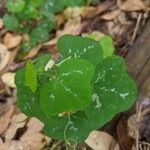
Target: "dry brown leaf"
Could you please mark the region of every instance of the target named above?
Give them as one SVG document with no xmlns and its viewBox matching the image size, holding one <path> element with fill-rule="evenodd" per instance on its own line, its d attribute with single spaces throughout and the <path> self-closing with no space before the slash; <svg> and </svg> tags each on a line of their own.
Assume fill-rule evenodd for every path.
<svg viewBox="0 0 150 150">
<path fill-rule="evenodd" d="M 34 117 L 32 118 L 30 118 L 32 119 L 28 122 L 27 127 L 34 132 L 39 132 L 43 129 L 44 125 L 43 123 Z"/>
<path fill-rule="evenodd" d="M 36 56 L 40 50 L 41 49 L 41 45 L 38 45 L 38 46 L 31 49 L 29 53 L 22 58 L 22 60 L 24 60 L 32 58 Z"/>
<path fill-rule="evenodd" d="M 127 123 L 128 125 L 128 133 L 132 138 L 136 139 L 137 138 L 138 128 L 137 115 L 138 114 L 133 114 L 135 115 L 130 116 Z"/>
<path fill-rule="evenodd" d="M 100 17 L 101 19 L 108 20 L 108 21 L 116 19 L 117 16 L 118 18 L 118 15 L 122 12 L 118 9 L 104 14 L 101 16 Z"/>
<path fill-rule="evenodd" d="M 2 82 L 6 84 L 8 86 L 12 88 L 16 88 L 16 86 L 14 82 L 15 74 L 16 73 L 8 72 L 6 73 L 5 73 L 1 76 Z"/>
<path fill-rule="evenodd" d="M 42 133 L 35 132 L 35 133 L 30 130 L 27 130 L 21 138 L 20 140 L 22 143 L 25 150 L 41 150 L 46 144 L 45 140 L 44 142 L 45 138 L 44 135 L 40 134 Z"/>
<path fill-rule="evenodd" d="M 7 48 L 4 44 L 0 43 L 0 71 L 1 71 L 5 68 L 9 61 L 10 57 L 10 53 L 7 49 Z"/>
<path fill-rule="evenodd" d="M 24 148 L 28 150 L 28 149 L 33 150 L 39 150 L 43 148 L 46 144 L 45 140 L 45 136 L 39 132 L 43 129 L 44 124 L 37 119 L 33 117 L 32 119 L 31 117 L 31 121 L 30 119 L 27 125 L 28 129 L 27 130 L 20 139 L 23 144 Z"/>
<path fill-rule="evenodd" d="M 26 122 L 25 120 L 27 119 L 27 116 L 22 113 L 18 113 L 20 114 L 17 114 L 13 116 L 9 127 L 5 133 L 5 141 L 7 142 L 13 139 L 16 133 L 19 128 L 23 128 L 25 126 Z"/>
<path fill-rule="evenodd" d="M 13 114 L 14 110 L 14 106 L 8 106 L 3 115 L 2 113 L 0 116 L 0 135 L 2 135 L 6 130 L 9 124 L 10 124 L 11 118 Z"/>
<path fill-rule="evenodd" d="M 0 136 L 0 144 L 3 144 L 3 141 Z"/>
<path fill-rule="evenodd" d="M 19 123 L 12 123 L 6 131 L 4 135 L 5 135 L 5 142 L 7 142 L 13 139 L 16 134 L 16 133 L 19 128 L 23 128 L 24 127 L 26 122 L 23 122 Z"/>
<path fill-rule="evenodd" d="M 10 141 L 6 143 L 0 144 L 0 150 L 27 150 L 25 149 L 24 149 L 22 143 L 19 141 L 18 141 L 12 140 L 14 141 Z"/>
<path fill-rule="evenodd" d="M 118 124 L 117 127 L 117 140 L 120 146 L 121 150 L 128 150 L 132 149 L 133 146 L 135 142 L 135 140 L 129 136 L 128 131 L 128 124 L 127 126 L 128 117 L 125 115 L 123 115 L 121 119 L 120 119 Z"/>
<path fill-rule="evenodd" d="M 86 140 L 85 143 L 94 150 L 110 150 L 110 147 L 112 150 L 112 145 L 116 147 L 116 150 L 117 150 L 117 147 L 118 147 L 118 150 L 119 150 L 119 146 L 114 145 L 116 144 L 113 143 L 117 143 L 116 142 L 113 137 L 109 134 L 105 132 L 99 131 L 98 131 L 94 130 L 96 131 L 92 131 L 89 136 Z"/>
<path fill-rule="evenodd" d="M 146 9 L 146 8 L 143 1 L 139 0 L 117 0 L 117 4 L 120 9 L 124 11 L 133 11 L 142 10 Z"/>
<path fill-rule="evenodd" d="M 4 39 L 4 43 L 8 49 L 11 49 L 16 47 L 21 43 L 22 39 L 23 38 L 19 35 L 15 35 L 15 36 L 8 32 L 8 33 L 5 34 Z"/>
<path fill-rule="evenodd" d="M 110 6 L 112 6 L 114 2 L 112 1 L 105 1 L 103 2 L 99 5 L 96 7 L 91 7 L 93 6 L 88 7 L 84 7 L 84 10 L 82 12 L 82 17 L 85 18 L 85 17 L 90 18 L 97 16 L 97 15 L 102 13 L 107 10 Z"/>
<path fill-rule="evenodd" d="M 3 27 L 3 22 L 1 18 L 0 19 L 0 31 Z"/>
<path fill-rule="evenodd" d="M 27 116 L 25 114 L 21 113 L 14 115 L 12 118 L 11 122 L 14 123 L 19 123 L 24 122 L 27 118 Z"/>
</svg>

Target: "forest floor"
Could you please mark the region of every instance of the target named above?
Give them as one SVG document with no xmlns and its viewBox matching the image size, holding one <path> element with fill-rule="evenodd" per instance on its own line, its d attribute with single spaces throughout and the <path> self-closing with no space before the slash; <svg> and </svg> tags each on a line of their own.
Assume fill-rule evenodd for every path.
<svg viewBox="0 0 150 150">
<path fill-rule="evenodd" d="M 149 13 L 150 9 L 150 4 L 149 0 L 104 0 L 102 1 L 97 1 L 95 5 L 87 6 L 80 8 L 66 8 L 63 12 L 56 15 L 56 20 L 57 28 L 52 35 L 48 42 L 38 45 L 32 49 L 26 54 L 20 56 L 20 44 L 29 36 L 26 34 L 20 34 L 16 32 L 8 32 L 3 24 L 2 17 L 5 13 L 4 3 L 0 3 L 0 150 L 41 150 L 39 149 L 48 150 L 59 150 L 65 149 L 65 145 L 63 141 L 58 140 L 58 141 L 45 136 L 42 132 L 43 124 L 35 118 L 29 118 L 22 113 L 20 111 L 16 104 L 17 99 L 16 96 L 16 90 L 13 79 L 16 71 L 24 65 L 26 60 L 34 58 L 49 51 L 56 52 L 56 42 L 59 37 L 64 34 L 81 35 L 85 35 L 91 33 L 98 33 L 99 36 L 110 35 L 113 39 L 116 50 L 115 53 L 125 58 L 133 47 L 138 38 L 140 38 L 144 28 L 150 17 Z M 150 150 L 150 131 L 149 127 L 150 119 L 150 113 L 149 109 L 150 103 L 150 96 L 149 98 L 145 96 L 142 101 L 137 101 L 133 108 L 128 112 L 120 114 L 113 119 L 113 120 L 101 129 L 92 132 L 84 143 L 77 146 L 77 149 L 82 150 L 88 150 L 92 149 L 97 150 Z"/>
</svg>

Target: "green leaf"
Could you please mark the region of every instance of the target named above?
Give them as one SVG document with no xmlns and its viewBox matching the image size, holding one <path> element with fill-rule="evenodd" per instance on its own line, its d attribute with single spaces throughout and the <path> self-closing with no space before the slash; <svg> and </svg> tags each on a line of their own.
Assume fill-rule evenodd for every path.
<svg viewBox="0 0 150 150">
<path fill-rule="evenodd" d="M 55 27 L 55 23 L 51 21 L 47 20 L 43 20 L 39 25 L 38 28 L 40 28 L 46 30 L 48 31 L 46 32 L 51 32 L 54 28 Z"/>
<path fill-rule="evenodd" d="M 31 89 L 34 94 L 37 88 L 37 75 L 36 70 L 32 62 L 33 61 L 28 61 L 26 65 L 26 72 L 25 77 L 26 83 Z"/>
<path fill-rule="evenodd" d="M 118 56 L 109 56 L 98 60 L 95 67 L 88 58 L 85 61 L 84 57 L 76 58 L 69 56 L 58 64 L 57 64 L 47 71 L 45 71 L 45 67 L 51 58 L 49 54 L 38 57 L 34 62 L 34 65 L 30 62 L 27 70 L 27 66 L 16 73 L 15 82 L 17 89 L 17 103 L 22 112 L 31 117 L 36 117 L 44 123 L 44 132 L 46 135 L 56 139 L 60 139 L 64 140 L 73 144 L 79 143 L 85 140 L 90 132 L 95 129 L 102 127 L 106 123 L 112 119 L 115 114 L 120 112 L 125 111 L 133 104 L 137 94 L 137 90 L 134 81 L 128 76 L 124 60 Z M 35 74 L 37 83 L 36 90 L 32 83 L 35 80 L 33 76 Z M 81 44 L 81 39 L 75 36 L 78 40 L 77 42 Z M 68 41 L 61 46 L 68 45 Z"/>
<path fill-rule="evenodd" d="M 97 128 L 104 125 L 104 124 L 112 119 L 113 116 L 119 112 L 126 111 L 134 102 L 136 98 L 137 93 L 135 84 L 133 80 L 127 75 L 126 70 L 123 59 L 118 56 L 114 56 L 110 57 L 107 57 L 104 59 L 97 65 L 93 81 L 93 93 L 92 100 L 93 98 L 91 105 L 86 109 L 86 113 L 90 120 L 93 125 L 93 128 Z"/>
<path fill-rule="evenodd" d="M 24 8 L 26 3 L 25 0 L 8 0 L 6 6 L 8 11 L 12 13 L 16 13 L 21 12 Z"/>
<path fill-rule="evenodd" d="M 66 6 L 69 7 L 67 6 L 73 7 L 80 6 L 84 6 L 85 4 L 85 0 L 66 0 Z"/>
<path fill-rule="evenodd" d="M 32 1 L 28 1 L 23 11 L 24 12 L 22 12 L 26 19 L 38 19 L 40 16 L 40 12 L 32 3 Z"/>
<path fill-rule="evenodd" d="M 47 16 L 49 16 L 49 14 L 54 13 L 56 13 L 61 11 L 65 8 L 64 7 L 63 1 L 65 0 L 60 0 L 62 1 L 58 0 L 46 0 L 43 5 L 42 8 L 42 13 L 46 15 Z"/>
<path fill-rule="evenodd" d="M 100 39 L 100 43 L 103 49 L 103 53 L 104 57 L 111 56 L 112 56 L 113 53 L 115 49 L 112 38 L 109 36 L 105 36 Z"/>
<path fill-rule="evenodd" d="M 35 43 L 31 43 L 30 41 L 25 43 L 24 43 L 21 45 L 21 49 L 24 54 L 28 53 L 35 45 Z"/>
<path fill-rule="evenodd" d="M 42 110 L 46 113 L 50 115 L 58 115 L 59 113 L 66 112 L 70 112 L 72 113 L 83 109 L 88 106 L 91 100 L 91 96 L 92 88 L 90 84 L 93 75 L 94 69 L 93 65 L 90 63 L 84 60 L 78 59 L 70 59 L 61 64 L 60 67 L 56 68 L 55 72 L 51 75 L 50 81 L 44 85 L 40 88 L 40 100 Z"/>
<path fill-rule="evenodd" d="M 36 28 L 32 30 L 31 34 L 30 39 L 32 43 L 37 43 L 35 44 L 46 42 L 49 38 L 49 32 L 47 31 L 48 30 L 42 27 L 36 27 Z"/>
<path fill-rule="evenodd" d="M 19 22 L 15 15 L 11 15 L 5 14 L 3 18 L 4 26 L 5 24 L 6 29 L 12 31 L 16 31 L 19 27 Z"/>
<path fill-rule="evenodd" d="M 101 47 L 99 43 L 99 42 L 96 41 L 89 38 L 85 38 L 77 36 L 68 35 L 64 35 L 58 39 L 57 46 L 63 57 L 65 59 L 69 57 L 74 58 L 81 58 L 86 60 L 96 65 L 100 62 L 103 56 L 103 52 Z"/>
<path fill-rule="evenodd" d="M 27 71 L 26 73 L 26 68 L 22 68 L 21 70 L 17 71 L 15 78 L 15 83 L 17 87 L 17 103 L 19 107 L 22 111 L 24 113 L 29 116 L 36 116 L 36 112 L 37 113 L 42 115 L 42 113 L 40 111 L 40 107 L 36 106 L 38 105 L 38 97 L 35 92 L 34 94 L 31 89 L 27 84 L 26 81 L 26 77 Z M 31 62 L 31 68 L 34 68 L 32 72 L 33 72 L 33 75 L 35 71 L 37 73 L 38 81 L 39 79 L 38 73 L 43 71 L 45 66 L 51 57 L 50 54 L 46 54 L 39 57 L 35 60 L 35 62 L 34 67 Z M 37 90 L 36 92 L 39 90 L 37 88 Z M 30 77 L 32 75 L 28 76 Z M 30 80 L 32 78 L 28 79 Z M 32 80 L 31 83 L 32 85 Z M 28 73 L 30 74 L 30 72 Z"/>
</svg>

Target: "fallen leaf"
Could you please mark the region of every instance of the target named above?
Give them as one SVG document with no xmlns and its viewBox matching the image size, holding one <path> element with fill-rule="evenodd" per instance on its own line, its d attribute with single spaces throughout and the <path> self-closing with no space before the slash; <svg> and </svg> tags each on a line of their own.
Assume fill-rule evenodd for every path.
<svg viewBox="0 0 150 150">
<path fill-rule="evenodd" d="M 24 127 L 26 122 L 23 122 L 19 123 L 12 123 L 6 131 L 4 135 L 5 137 L 5 142 L 7 142 L 11 140 L 15 137 L 16 133 L 19 128 L 23 128 Z"/>
<path fill-rule="evenodd" d="M 124 11 L 133 11 L 142 10 L 146 9 L 146 8 L 143 1 L 139 0 L 117 0 L 117 4 L 120 9 Z"/>
<path fill-rule="evenodd" d="M 14 110 L 14 106 L 12 105 L 13 106 L 8 106 L 3 114 L 0 115 L 0 135 L 2 135 L 6 130 L 10 123 L 12 115 L 13 115 Z"/>
<path fill-rule="evenodd" d="M 11 49 L 16 47 L 21 43 L 22 39 L 23 38 L 19 35 L 12 35 L 12 34 L 8 32 L 8 33 L 5 34 L 4 39 L 4 43 L 8 49 Z"/>
<path fill-rule="evenodd" d="M 24 122 L 27 118 L 27 116 L 25 114 L 21 113 L 14 115 L 12 118 L 11 122 L 14 123 L 19 123 Z"/>
<path fill-rule="evenodd" d="M 7 49 L 7 48 L 4 44 L 0 43 L 0 71 L 1 71 L 5 68 L 9 61 L 10 57 L 10 53 Z"/>
<path fill-rule="evenodd" d="M 121 12 L 119 9 L 115 10 L 104 14 L 101 16 L 100 17 L 100 18 L 108 21 L 116 19 L 116 17 L 118 17 Z"/>
<path fill-rule="evenodd" d="M 30 119 L 27 125 L 27 130 L 20 139 L 23 144 L 23 145 L 25 149 L 36 150 L 40 150 L 46 145 L 45 136 L 41 133 L 39 132 L 43 129 L 44 125 L 44 124 L 37 119 L 33 117 L 33 118 Z"/>
<path fill-rule="evenodd" d="M 81 15 L 82 15 L 83 18 L 91 18 L 96 16 L 102 13 L 108 9 L 108 8 L 114 4 L 114 2 L 112 1 L 103 1 L 105 2 L 101 2 L 101 4 L 95 7 L 89 6 L 91 7 L 84 7 L 84 8 Z"/>
<path fill-rule="evenodd" d="M 7 142 L 13 139 L 16 134 L 16 133 L 19 128 L 23 128 L 25 126 L 26 122 L 25 120 L 27 119 L 27 116 L 22 113 L 21 113 L 14 115 L 12 118 L 11 123 L 10 121 L 10 126 L 9 127 L 5 133 L 5 141 Z"/>
<path fill-rule="evenodd" d="M 6 73 L 5 73 L 1 76 L 2 82 L 6 84 L 8 86 L 12 88 L 16 88 L 16 86 L 14 82 L 15 74 L 16 73 L 8 72 Z"/>
<path fill-rule="evenodd" d="M 150 108 L 149 110 L 150 107 L 148 107 L 144 110 L 143 111 L 140 116 L 139 121 L 139 136 L 142 141 L 144 138 L 144 141 L 150 143 Z"/>
<path fill-rule="evenodd" d="M 135 141 L 132 137 L 129 136 L 128 131 L 127 120 L 128 120 L 127 116 L 124 115 L 124 117 L 123 115 L 119 122 L 117 128 L 117 140 L 120 146 L 121 150 L 128 150 L 132 149 L 133 145 L 134 145 Z"/>
<path fill-rule="evenodd" d="M 93 131 L 92 131 L 89 136 L 86 140 L 85 143 L 94 150 L 110 150 L 110 147 L 112 150 L 112 145 L 114 145 L 113 147 L 115 146 L 116 148 L 116 150 L 117 150 L 117 147 L 120 148 L 118 147 L 120 146 L 116 146 L 114 143 L 116 143 L 115 139 L 109 134 L 105 132 L 101 131 L 95 131 L 97 130 Z"/>
<path fill-rule="evenodd" d="M 14 141 L 5 142 L 7 143 L 0 144 L 0 150 L 25 150 L 23 147 L 22 143 L 19 141 L 18 141 L 12 140 Z M 26 148 L 26 150 L 27 150 L 27 149 Z"/>
<path fill-rule="evenodd" d="M 3 141 L 0 136 L 0 144 L 4 143 L 3 142 Z"/>
<path fill-rule="evenodd" d="M 1 18 L 0 19 L 0 31 L 3 27 L 3 22 Z"/>
<path fill-rule="evenodd" d="M 34 117 L 32 118 L 30 118 L 32 119 L 28 122 L 27 127 L 34 132 L 39 132 L 43 129 L 44 125 L 43 123 Z"/>
<path fill-rule="evenodd" d="M 22 60 L 24 60 L 32 58 L 36 56 L 40 50 L 41 49 L 41 45 L 39 45 L 35 47 L 30 50 L 29 53 L 28 53 L 24 56 L 23 56 Z"/>
<path fill-rule="evenodd" d="M 129 136 L 130 136 L 135 139 L 137 138 L 138 131 L 138 127 L 137 114 L 133 114 L 135 115 L 130 116 L 127 123 L 128 125 L 128 132 Z"/>
</svg>

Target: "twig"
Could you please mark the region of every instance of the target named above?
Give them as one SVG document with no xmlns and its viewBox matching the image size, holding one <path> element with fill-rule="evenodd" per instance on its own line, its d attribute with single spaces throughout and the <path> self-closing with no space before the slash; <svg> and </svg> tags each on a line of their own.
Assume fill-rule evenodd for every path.
<svg viewBox="0 0 150 150">
<path fill-rule="evenodd" d="M 142 16 L 142 13 L 140 13 L 138 17 L 134 31 L 132 38 L 132 43 L 133 43 L 137 35 L 137 34 L 141 20 Z"/>
</svg>

